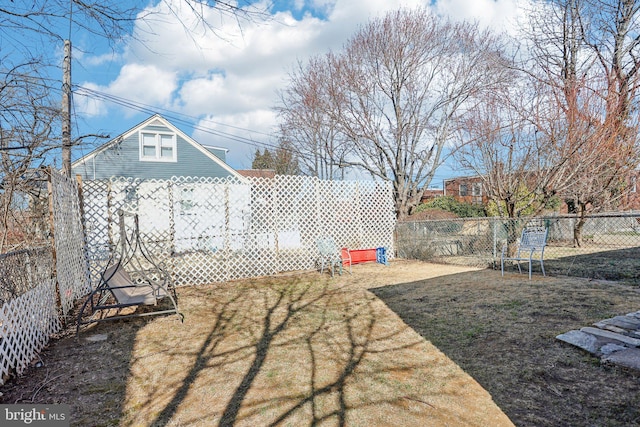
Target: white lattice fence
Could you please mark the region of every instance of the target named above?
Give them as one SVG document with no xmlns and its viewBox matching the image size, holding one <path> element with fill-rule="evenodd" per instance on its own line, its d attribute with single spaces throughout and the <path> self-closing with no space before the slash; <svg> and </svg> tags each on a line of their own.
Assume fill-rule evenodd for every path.
<svg viewBox="0 0 640 427">
<path fill-rule="evenodd" d="M 51 180 L 54 228 L 54 237 L 56 253 L 56 271 L 62 311 L 65 316 L 71 309 L 75 300 L 80 297 L 87 294 L 90 290 L 90 284 L 88 272 L 88 267 L 85 250 L 85 239 L 80 209 L 77 185 L 76 181 L 65 176 L 55 170 L 51 170 Z"/>
<path fill-rule="evenodd" d="M 86 240 L 87 242 L 86 251 L 90 269 L 90 275 L 91 283 L 95 284 L 99 279 L 99 275 L 106 267 L 106 261 L 110 255 L 113 242 L 109 241 L 108 225 L 109 221 L 108 214 L 108 200 L 107 196 L 110 183 L 107 181 L 85 181 L 83 184 L 83 205 L 85 213 L 84 218 Z"/>
<path fill-rule="evenodd" d="M 118 251 L 119 233 L 117 214 L 119 209 L 139 214 L 140 231 L 144 241 L 155 257 L 166 265 L 178 285 L 193 285 L 274 274 L 281 271 L 307 270 L 314 267 L 317 256 L 316 240 L 321 236 L 332 236 L 338 245 L 355 249 L 385 246 L 393 255 L 393 235 L 395 220 L 391 186 L 387 183 L 344 181 L 321 181 L 314 178 L 294 176 L 278 176 L 274 179 L 255 178 L 243 180 L 223 179 L 175 178 L 167 181 L 153 180 L 146 181 L 118 178 L 107 181 L 88 181 L 83 184 L 85 221 L 91 276 L 94 284 L 112 255 Z"/>
<path fill-rule="evenodd" d="M 3 267 L 5 286 L 8 290 L 19 291 L 26 288 L 27 292 L 8 292 L 4 297 L 5 301 L 0 309 L 0 383 L 13 371 L 20 375 L 36 355 L 47 343 L 51 335 L 58 331 L 61 326 L 60 314 L 65 316 L 70 311 L 75 300 L 89 291 L 90 287 L 85 249 L 85 241 L 81 218 L 77 185 L 75 181 L 67 178 L 55 170 L 51 170 L 51 196 L 53 219 L 53 227 L 56 255 L 56 280 L 50 279 L 51 267 L 51 253 L 49 248 L 33 249 L 12 254 L 12 263 L 22 268 L 20 281 L 7 266 Z M 57 303 L 58 294 L 60 299 L 60 312 Z M 56 281 L 59 286 L 56 294 Z"/>
<path fill-rule="evenodd" d="M 56 332 L 61 328 L 56 305 L 55 282 L 49 280 L 4 304 L 0 310 L 0 383 L 14 370 L 19 375 L 26 369 L 29 363 L 46 344 L 51 334 Z"/>
</svg>

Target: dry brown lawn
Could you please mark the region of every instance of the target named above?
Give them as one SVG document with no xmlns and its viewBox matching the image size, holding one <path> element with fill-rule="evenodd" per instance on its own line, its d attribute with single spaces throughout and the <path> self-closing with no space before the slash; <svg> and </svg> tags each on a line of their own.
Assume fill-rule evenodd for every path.
<svg viewBox="0 0 640 427">
<path fill-rule="evenodd" d="M 526 275 L 508 274 L 502 279 L 499 272 L 410 261 L 395 261 L 388 267 L 372 264 L 354 266 L 353 274 L 334 278 L 314 272 L 180 289 L 179 305 L 186 318 L 183 324 L 174 316 L 141 318 L 103 323 L 82 333 L 79 343 L 69 333 L 52 342 L 42 356 L 43 367 L 29 369 L 26 374 L 2 387 L 2 402 L 70 403 L 73 426 L 341 425 L 354 426 L 425 426 L 580 425 L 640 425 L 640 385 L 637 375 L 614 367 L 604 367 L 582 351 L 555 341 L 555 335 L 611 315 L 640 309 L 640 294 L 633 288 L 614 283 L 572 278 L 536 276 L 530 283 Z M 87 340 L 106 333 L 105 341 Z"/>
<path fill-rule="evenodd" d="M 640 310 L 640 288 L 616 282 L 563 276 L 543 277 L 538 273 L 529 281 L 526 274 L 519 275 L 510 271 L 502 278 L 499 271 L 481 270 L 381 287 L 371 290 L 404 320 L 406 324 L 442 351 L 481 384 L 492 396 L 494 400 L 517 426 L 640 426 L 640 372 L 600 364 L 600 360 L 581 350 L 554 339 L 559 334 L 593 324 L 603 319 Z"/>
<path fill-rule="evenodd" d="M 186 319 L 182 325 L 176 316 L 105 322 L 83 333 L 79 344 L 69 335 L 53 342 L 42 356 L 44 367 L 30 369 L 25 375 L 2 388 L 4 402 L 70 403 L 73 424 L 83 426 L 116 425 L 131 426 L 292 425 L 347 425 L 352 426 L 409 425 L 512 425 L 481 386 L 440 351 L 405 324 L 393 311 L 366 289 L 371 286 L 399 283 L 436 274 L 432 265 L 396 262 L 389 267 L 374 264 L 354 266 L 353 274 L 335 278 L 309 273 L 180 289 L 179 302 Z M 108 335 L 105 341 L 88 341 L 99 333 Z M 454 272 L 462 269 L 454 267 L 437 267 Z"/>
</svg>

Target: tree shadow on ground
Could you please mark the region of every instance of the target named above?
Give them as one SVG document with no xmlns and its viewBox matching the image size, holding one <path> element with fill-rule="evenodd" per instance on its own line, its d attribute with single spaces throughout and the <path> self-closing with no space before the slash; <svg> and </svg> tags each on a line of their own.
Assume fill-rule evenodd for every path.
<svg viewBox="0 0 640 427">
<path fill-rule="evenodd" d="M 557 341 L 554 336 L 612 316 L 640 310 L 640 292 L 627 285 L 569 277 L 550 277 L 534 276 L 530 282 L 526 274 L 507 273 L 501 278 L 500 271 L 484 270 L 377 288 L 372 291 L 417 332 L 435 345 L 481 384 L 516 425 L 554 426 L 567 425 L 603 425 L 622 426 L 640 424 L 640 385 L 637 373 L 599 364 L 599 360 L 576 348 Z"/>
<path fill-rule="evenodd" d="M 388 425 L 400 415 L 404 425 L 422 425 L 430 420 L 457 419 L 463 424 L 475 424 L 492 409 L 503 416 L 497 408 L 487 404 L 486 395 L 470 378 L 444 357 L 425 358 L 428 344 L 387 310 L 379 300 L 365 290 L 342 286 L 313 274 L 310 279 L 293 277 L 184 289 L 187 298 L 181 295 L 185 317 L 185 331 L 157 334 L 149 327 L 139 334 L 132 363 L 122 424 L 155 426 L 201 424 L 226 426 L 237 425 L 316 425 L 327 422 L 345 426 L 356 420 L 364 425 Z M 479 409 L 466 414 L 457 400 L 458 386 L 468 380 L 470 393 L 465 403 Z M 475 390 L 483 398 L 467 402 Z M 456 384 L 455 391 L 442 384 Z"/>
<path fill-rule="evenodd" d="M 71 425 L 84 426 L 104 426 L 113 425 L 121 418 L 122 404 L 125 399 L 128 370 L 138 332 L 150 319 L 140 318 L 130 318 L 100 323 L 83 330 L 77 338 L 75 322 L 70 321 L 66 328 L 54 337 L 32 365 L 21 377 L 13 379 L 0 388 L 1 392 L 0 402 L 8 404 L 51 403 L 64 403 L 70 406 Z"/>
<path fill-rule="evenodd" d="M 545 260 L 545 268 L 548 273 L 552 275 L 565 275 L 588 278 L 610 280 L 623 281 L 635 286 L 640 286 L 640 247 L 634 247 L 632 248 L 602 251 L 586 254 L 581 254 Z M 537 269 L 539 272 L 539 263 Z"/>
<path fill-rule="evenodd" d="M 388 283 L 386 276 L 395 277 L 400 271 L 390 266 L 373 272 L 375 278 L 366 274 L 331 278 L 313 273 L 277 278 L 267 278 L 179 289 L 180 311 L 186 315 L 183 324 L 173 315 L 101 323 L 83 337 L 106 334 L 107 340 L 75 342 L 72 335 L 53 342 L 43 357 L 51 372 L 28 373 L 35 379 L 30 383 L 2 389 L 6 397 L 37 394 L 33 400 L 42 403 L 69 403 L 71 407 L 71 424 L 81 426 L 120 425 L 124 426 L 213 425 L 398 425 L 414 426 L 433 425 L 510 425 L 509 420 L 491 401 L 485 391 L 456 365 L 404 323 L 365 287 L 373 280 Z"/>
<path fill-rule="evenodd" d="M 211 420 L 222 426 L 230 426 L 258 415 L 271 426 L 303 417 L 306 424 L 314 425 L 333 418 L 338 425 L 345 425 L 348 410 L 351 404 L 347 403 L 345 386 L 372 345 L 372 332 L 376 320 L 370 304 L 351 301 L 352 308 L 346 301 L 337 301 L 340 290 L 329 290 L 327 281 L 323 284 L 288 280 L 281 283 L 274 281 L 255 287 L 251 286 L 229 287 L 211 309 L 215 314 L 208 325 L 209 331 L 194 356 L 192 352 L 181 353 L 194 361 L 172 397 L 149 424 L 161 427 L 170 423 L 184 404 L 190 405 L 187 397 L 203 381 L 220 382 L 220 371 L 227 371 L 228 386 L 235 386 L 220 411 L 210 412 Z M 252 389 L 261 388 L 270 382 L 274 385 L 284 379 L 275 377 L 292 374 L 301 369 L 309 371 L 305 382 L 292 386 L 293 390 L 273 390 L 266 394 L 259 393 L 249 396 Z M 157 402 L 157 396 L 152 392 L 147 403 Z M 264 417 L 265 408 L 270 408 L 271 416 Z"/>
</svg>

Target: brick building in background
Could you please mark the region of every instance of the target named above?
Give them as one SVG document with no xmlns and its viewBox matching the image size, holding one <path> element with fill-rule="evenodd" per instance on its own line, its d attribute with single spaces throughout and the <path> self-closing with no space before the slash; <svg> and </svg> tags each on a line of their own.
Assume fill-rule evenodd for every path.
<svg viewBox="0 0 640 427">
<path fill-rule="evenodd" d="M 457 177 L 445 180 L 443 194 L 445 196 L 453 196 L 456 200 L 476 205 L 486 205 L 489 200 L 483 187 L 482 176 L 470 176 L 468 177 Z M 626 190 L 618 202 L 618 211 L 632 211 L 640 210 L 640 194 L 638 188 L 638 183 L 640 174 L 640 170 L 637 169 L 630 172 L 626 179 Z M 567 206 L 563 203 L 561 208 L 561 212 L 567 213 Z"/>
<path fill-rule="evenodd" d="M 626 211 L 633 210 L 640 210 L 640 194 L 638 188 L 638 183 L 640 174 L 640 170 L 636 169 L 629 174 L 627 178 L 627 191 L 624 193 L 620 202 L 620 210 Z"/>
<path fill-rule="evenodd" d="M 482 177 L 480 176 L 471 176 L 469 177 L 459 177 L 448 179 L 444 181 L 444 196 L 452 196 L 458 201 L 480 206 L 486 205 L 489 200 L 483 188 Z"/>
<path fill-rule="evenodd" d="M 421 203 L 427 203 L 430 201 L 435 199 L 435 198 L 443 196 L 443 190 L 439 189 L 425 189 L 420 202 Z"/>
</svg>

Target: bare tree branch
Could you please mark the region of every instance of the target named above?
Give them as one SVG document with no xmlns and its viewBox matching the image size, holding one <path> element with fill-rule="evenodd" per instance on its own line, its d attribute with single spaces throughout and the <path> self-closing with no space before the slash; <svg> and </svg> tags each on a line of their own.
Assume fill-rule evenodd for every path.
<svg viewBox="0 0 640 427">
<path fill-rule="evenodd" d="M 292 74 L 290 87 L 285 93 L 280 110 L 288 130 L 297 126 L 298 143 L 309 150 L 309 157 L 316 155 L 328 165 L 363 170 L 375 178 L 392 181 L 394 185 L 397 215 L 402 218 L 419 202 L 423 189 L 428 186 L 443 158 L 443 150 L 450 147 L 461 116 L 473 107 L 480 93 L 491 90 L 507 79 L 509 72 L 502 62 L 501 46 L 497 37 L 470 24 L 449 22 L 432 14 L 427 9 L 407 10 L 403 9 L 371 21 L 348 41 L 343 52 L 312 58 L 306 67 L 301 66 Z"/>
</svg>

